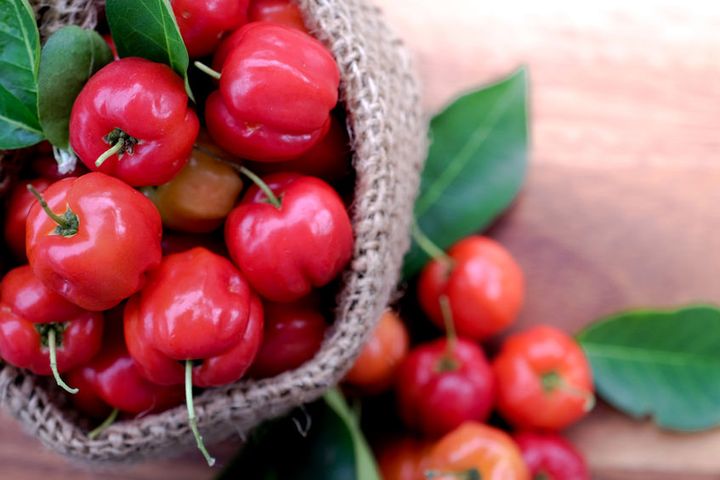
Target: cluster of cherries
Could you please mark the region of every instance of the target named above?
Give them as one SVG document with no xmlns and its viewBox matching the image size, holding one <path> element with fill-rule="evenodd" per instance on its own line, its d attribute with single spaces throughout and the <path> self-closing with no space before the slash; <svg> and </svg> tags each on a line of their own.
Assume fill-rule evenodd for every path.
<svg viewBox="0 0 720 480">
<path fill-rule="evenodd" d="M 420 274 L 417 291 L 418 301 L 426 315 L 446 333 L 445 337 L 417 345 L 411 349 L 408 329 L 394 311 L 386 312 L 346 379 L 351 391 L 373 395 L 393 389 L 398 415 L 411 433 L 389 441 L 384 437 L 377 443 L 378 459 L 384 480 L 458 479 L 463 480 L 582 480 L 590 478 L 584 459 L 558 432 L 582 418 L 594 405 L 591 369 L 583 352 L 571 337 L 556 328 L 541 325 L 507 336 L 493 361 L 489 362 L 480 343 L 500 333 L 515 321 L 524 299 L 524 276 L 518 264 L 503 246 L 487 237 L 471 236 L 460 241 L 444 253 L 416 231 L 417 240 L 434 258 Z M 487 423 L 494 408 L 516 431 L 514 437 Z"/>
<path fill-rule="evenodd" d="M 202 443 L 192 402 L 193 389 L 232 384 L 249 372 L 256 377 L 272 376 L 297 367 L 313 356 L 323 340 L 327 317 L 316 290 L 331 283 L 345 267 L 354 251 L 352 226 L 343 200 L 330 184 L 348 173 L 349 139 L 337 112 L 339 72 L 331 53 L 305 30 L 298 9 L 288 1 L 178 1 L 171 2 L 191 57 L 210 56 L 217 72 L 199 64 L 219 79 L 216 88 L 205 101 L 204 122 L 208 134 L 200 133 L 200 120 L 191 105 L 182 79 L 166 65 L 132 57 L 117 59 L 98 71 L 86 84 L 74 103 L 69 125 L 71 146 L 82 163 L 70 174 L 60 174 L 45 145 L 27 153 L 25 169 L 8 202 L 4 222 L 5 240 L 18 265 L 3 277 L 0 293 L 0 356 L 5 362 L 40 375 L 51 375 L 69 393 L 78 409 L 95 418 L 108 418 L 91 436 L 99 434 L 118 414 L 133 417 L 169 408 L 187 400 L 190 426 L 207 461 L 214 462 Z M 243 190 L 243 175 L 254 182 L 237 201 Z"/>
</svg>

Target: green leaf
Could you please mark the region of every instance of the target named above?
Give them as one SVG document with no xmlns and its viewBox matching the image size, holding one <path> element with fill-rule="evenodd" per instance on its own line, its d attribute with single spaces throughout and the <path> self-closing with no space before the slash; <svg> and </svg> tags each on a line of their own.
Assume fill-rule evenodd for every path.
<svg viewBox="0 0 720 480">
<path fill-rule="evenodd" d="M 37 81 L 40 46 L 40 39 L 33 12 L 26 0 L 0 0 L 0 149 L 10 149 L 26 147 L 37 143 L 43 139 L 37 115 Z"/>
<path fill-rule="evenodd" d="M 288 417 L 263 424 L 253 435 L 231 464 L 218 476 L 217 480 L 229 480 L 239 478 L 247 478 L 267 480 L 284 479 L 303 480 L 332 479 L 363 480 L 379 480 L 380 478 L 371 453 L 357 423 L 338 390 L 333 390 L 322 400 L 301 409 L 296 410 Z M 280 452 L 283 460 L 278 460 Z"/>
<path fill-rule="evenodd" d="M 165 63 L 175 70 L 184 80 L 187 93 L 190 98 L 194 100 L 189 85 L 187 74 L 189 63 L 189 57 L 183 41 L 171 6 L 168 0 L 106 0 L 106 15 L 117 50 L 120 57 L 136 56 L 160 63 Z"/>
<path fill-rule="evenodd" d="M 96 32 L 75 26 L 67 26 L 54 33 L 47 41 L 42 50 L 38 81 L 38 107 L 41 126 L 48 140 L 54 145 L 63 149 L 69 149 L 69 119 L 74 101 L 89 78 L 102 67 L 112 61 L 113 57 L 111 50 L 101 36 Z"/>
<path fill-rule="evenodd" d="M 639 310 L 618 314 L 592 325 L 579 334 L 578 339 L 591 363 L 598 393 L 613 406 L 635 417 L 652 416 L 659 426 L 680 431 L 692 431 L 706 429 L 720 424 L 720 310 L 711 306 L 697 305 L 669 311 Z"/>
<path fill-rule="evenodd" d="M 508 207 L 518 194 L 526 175 L 528 159 L 528 131 L 527 72 L 522 68 L 501 81 L 463 96 L 431 120 L 430 128 L 432 142 L 423 174 L 420 193 L 415 205 L 415 215 L 420 229 L 441 248 L 445 249 L 462 238 L 486 227 Z M 429 259 L 415 242 L 405 259 L 404 276 L 408 278 L 418 272 Z"/>
<path fill-rule="evenodd" d="M 324 397 L 326 402 L 343 421 L 351 434 L 353 440 L 356 463 L 356 479 L 361 480 L 380 480 L 380 475 L 374 458 L 355 417 L 348 407 L 343 396 L 337 388 L 329 391 Z"/>
</svg>

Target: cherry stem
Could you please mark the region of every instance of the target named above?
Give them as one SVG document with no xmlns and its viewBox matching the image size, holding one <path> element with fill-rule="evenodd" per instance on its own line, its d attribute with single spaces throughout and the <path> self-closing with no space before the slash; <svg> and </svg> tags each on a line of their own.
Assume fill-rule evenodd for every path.
<svg viewBox="0 0 720 480">
<path fill-rule="evenodd" d="M 565 378 L 555 371 L 552 371 L 542 374 L 541 379 L 542 387 L 544 391 L 549 393 L 558 390 L 566 392 L 572 395 L 580 397 L 585 400 L 584 411 L 588 412 L 594 408 L 596 402 L 594 394 L 576 387 L 568 383 Z"/>
<path fill-rule="evenodd" d="M 238 168 L 240 172 L 246 176 L 265 194 L 269 201 L 273 206 L 279 210 L 281 207 L 281 202 L 267 184 L 256 174 L 250 170 L 243 166 L 239 166 Z"/>
<path fill-rule="evenodd" d="M 100 168 L 106 160 L 117 153 L 122 151 L 125 143 L 125 138 L 120 137 L 115 144 L 98 157 L 95 163 L 96 168 Z"/>
<path fill-rule="evenodd" d="M 68 386 L 61 378 L 57 367 L 56 344 L 56 333 L 54 328 L 49 328 L 47 334 L 47 338 L 50 360 L 50 365 L 52 373 L 57 384 L 59 386 L 71 394 L 75 394 L 78 393 L 79 389 Z"/>
<path fill-rule="evenodd" d="M 221 73 L 217 71 L 198 61 L 194 61 L 194 66 L 203 72 L 212 77 L 218 80 L 221 78 Z"/>
<path fill-rule="evenodd" d="M 196 440 L 197 446 L 210 467 L 214 465 L 216 461 L 214 457 L 211 456 L 205 446 L 202 436 L 199 431 L 197 423 L 197 418 L 195 414 L 192 389 L 192 378 L 193 360 L 186 360 L 185 369 L 185 390 L 188 415 L 190 427 Z"/>
<path fill-rule="evenodd" d="M 447 342 L 446 352 L 440 363 L 439 367 L 441 371 L 454 371 L 457 367 L 457 363 L 455 357 L 455 352 L 457 344 L 457 335 L 455 327 L 450 302 L 446 294 L 441 294 L 438 299 L 445 327 Z"/>
<path fill-rule="evenodd" d="M 43 209 L 50 218 L 62 228 L 69 228 L 70 226 L 69 222 L 64 218 L 62 216 L 58 215 L 52 211 L 43 197 L 35 188 L 32 184 L 27 184 L 27 189 L 38 201 Z"/>
<path fill-rule="evenodd" d="M 92 440 L 96 438 L 105 430 L 114 423 L 118 416 L 119 411 L 116 407 L 103 422 L 97 427 L 88 433 L 88 438 Z"/>
<path fill-rule="evenodd" d="M 472 468 L 464 471 L 450 472 L 432 470 L 428 470 L 424 472 L 425 479 L 430 480 L 440 477 L 452 477 L 461 480 L 481 480 L 481 474 L 476 468 Z"/>
<path fill-rule="evenodd" d="M 451 269 L 453 265 L 453 259 L 449 256 L 428 237 L 420 228 L 416 219 L 414 219 L 412 229 L 412 237 L 421 249 L 430 257 L 445 264 L 448 269 Z"/>
</svg>

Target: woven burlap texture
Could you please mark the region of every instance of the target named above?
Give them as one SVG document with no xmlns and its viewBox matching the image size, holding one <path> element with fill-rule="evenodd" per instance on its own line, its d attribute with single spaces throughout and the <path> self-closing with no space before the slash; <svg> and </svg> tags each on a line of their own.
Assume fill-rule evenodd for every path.
<svg viewBox="0 0 720 480">
<path fill-rule="evenodd" d="M 312 31 L 335 55 L 341 74 L 341 97 L 347 108 L 357 179 L 352 214 L 356 240 L 353 259 L 345 274 L 336 312 L 336 319 L 316 357 L 298 370 L 260 381 L 245 381 L 225 387 L 207 390 L 195 399 L 200 431 L 210 443 L 237 434 L 242 438 L 264 420 L 281 415 L 302 404 L 317 399 L 347 371 L 386 305 L 398 279 L 403 256 L 409 245 L 409 229 L 422 163 L 426 150 L 426 124 L 422 115 L 417 84 L 404 48 L 382 21 L 380 11 L 362 0 L 299 0 L 299 4 Z M 34 435 L 51 448 L 70 457 L 91 462 L 128 462 L 176 454 L 194 445 L 185 407 L 181 406 L 164 413 L 115 424 L 94 441 L 87 437 L 87 421 L 77 416 L 54 385 L 12 367 L 4 366 L 0 370 L 0 402 Z M 88 0 L 41 0 L 34 2 L 44 36 L 68 23 L 94 27 L 97 16 L 96 6 Z"/>
</svg>

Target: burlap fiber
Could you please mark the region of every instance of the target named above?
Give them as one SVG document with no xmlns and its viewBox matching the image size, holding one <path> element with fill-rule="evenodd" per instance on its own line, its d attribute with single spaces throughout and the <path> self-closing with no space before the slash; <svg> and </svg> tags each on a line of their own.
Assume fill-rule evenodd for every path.
<svg viewBox="0 0 720 480">
<path fill-rule="evenodd" d="M 224 439 L 234 434 L 242 437 L 264 420 L 284 414 L 299 405 L 319 398 L 325 390 L 339 381 L 351 364 L 388 301 L 397 281 L 403 256 L 409 245 L 409 227 L 422 163 L 426 150 L 426 123 L 422 115 L 417 82 L 403 46 L 382 21 L 380 11 L 363 0 L 299 0 L 308 26 L 333 52 L 341 72 L 341 96 L 347 108 L 357 174 L 356 193 L 352 213 L 356 240 L 353 260 L 344 276 L 343 287 L 339 296 L 335 322 L 317 356 L 298 370 L 260 381 L 246 381 L 226 387 L 207 390 L 195 399 L 200 431 L 210 443 Z M 69 457 L 91 462 L 128 462 L 176 454 L 194 446 L 184 405 L 163 413 L 113 425 L 97 439 L 91 441 L 86 435 L 88 423 L 71 409 L 57 387 L 42 379 L 12 367 L 2 366 L 0 370 L 0 403 L 45 445 Z M 66 24 L 75 24 L 90 28 L 95 27 L 99 5 L 89 0 L 32 0 L 44 37 Z"/>
</svg>

